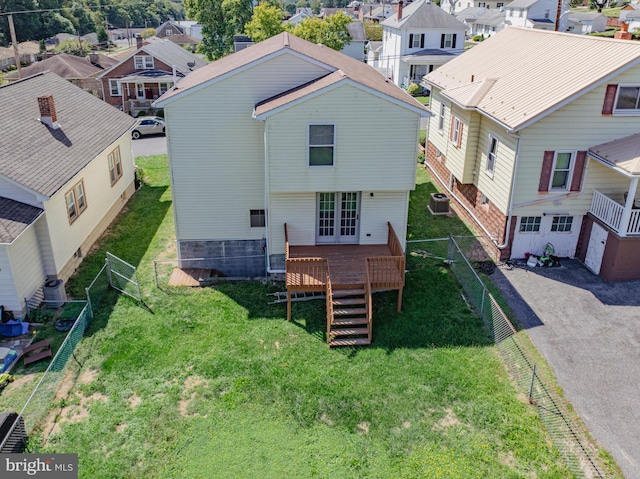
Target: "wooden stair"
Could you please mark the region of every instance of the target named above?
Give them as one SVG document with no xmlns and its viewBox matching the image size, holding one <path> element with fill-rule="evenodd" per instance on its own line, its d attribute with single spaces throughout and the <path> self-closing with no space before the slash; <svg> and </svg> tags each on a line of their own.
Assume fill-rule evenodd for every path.
<svg viewBox="0 0 640 479">
<path fill-rule="evenodd" d="M 328 309 L 328 343 L 329 347 L 371 345 L 371 338 L 370 303 L 365 285 L 358 284 L 354 285 L 341 285 L 330 289 L 327 300 L 330 305 Z"/>
</svg>

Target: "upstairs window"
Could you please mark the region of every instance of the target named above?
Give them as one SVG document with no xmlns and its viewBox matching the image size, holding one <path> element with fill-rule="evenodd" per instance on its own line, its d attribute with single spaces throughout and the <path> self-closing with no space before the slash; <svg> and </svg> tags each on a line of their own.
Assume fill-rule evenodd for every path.
<svg viewBox="0 0 640 479">
<path fill-rule="evenodd" d="M 455 34 L 442 34 L 441 37 L 441 43 L 440 48 L 443 49 L 454 49 L 456 46 L 456 39 L 457 35 Z"/>
<path fill-rule="evenodd" d="M 309 125 L 309 131 L 308 142 L 309 150 L 308 154 L 309 166 L 334 166 L 335 140 L 335 125 L 331 124 L 317 124 L 315 125 Z"/>
<path fill-rule="evenodd" d="M 571 173 L 574 154 L 573 152 L 556 152 L 555 155 L 551 185 L 551 189 L 566 190 L 569 188 L 571 177 Z"/>
<path fill-rule="evenodd" d="M 109 82 L 110 96 L 122 96 L 121 85 L 117 80 L 114 79 L 110 79 Z"/>
<path fill-rule="evenodd" d="M 615 113 L 636 113 L 640 112 L 640 85 L 619 85 L 614 110 Z"/>
<path fill-rule="evenodd" d="M 425 34 L 410 34 L 409 37 L 409 48 L 424 48 L 425 38 Z"/>
<path fill-rule="evenodd" d="M 444 102 L 443 101 L 440 105 L 440 110 L 438 122 L 438 130 L 442 131 L 444 127 L 445 122 L 446 106 Z"/>
<path fill-rule="evenodd" d="M 462 138 L 463 125 L 462 121 L 458 118 L 452 115 L 451 126 L 450 137 L 450 141 L 458 148 L 461 146 Z"/>
<path fill-rule="evenodd" d="M 111 184 L 112 186 L 123 176 L 123 172 L 120 151 L 119 147 L 118 147 L 108 155 L 108 165 L 110 177 Z"/>
<path fill-rule="evenodd" d="M 173 34 L 173 30 L 171 29 L 166 29 L 165 31 L 165 35 L 168 36 L 174 35 Z"/>
<path fill-rule="evenodd" d="M 135 55 L 134 58 L 134 65 L 135 69 L 154 69 L 154 60 L 152 56 L 144 55 Z"/>
<path fill-rule="evenodd" d="M 71 190 L 66 193 L 65 198 L 69 221 L 71 224 L 86 210 L 87 206 L 84 190 L 83 181 L 75 185 Z"/>
<path fill-rule="evenodd" d="M 489 135 L 489 144 L 487 154 L 486 172 L 492 177 L 494 172 L 496 160 L 498 149 L 498 139 L 492 135 Z"/>
</svg>

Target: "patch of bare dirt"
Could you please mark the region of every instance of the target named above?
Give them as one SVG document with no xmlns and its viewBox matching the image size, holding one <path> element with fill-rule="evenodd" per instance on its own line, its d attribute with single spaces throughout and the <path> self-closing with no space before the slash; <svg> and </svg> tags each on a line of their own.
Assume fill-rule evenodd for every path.
<svg viewBox="0 0 640 479">
<path fill-rule="evenodd" d="M 116 428 L 116 432 L 119 433 L 120 433 L 126 429 L 127 425 L 126 423 L 124 424 L 119 424 Z"/>
<path fill-rule="evenodd" d="M 326 413 L 323 412 L 320 418 L 320 421 L 328 425 L 328 426 L 332 426 L 334 425 L 334 421 L 330 418 L 328 417 Z"/>
<path fill-rule="evenodd" d="M 22 376 L 9 383 L 6 387 L 7 392 L 15 388 L 19 389 L 20 388 L 27 385 L 32 382 L 34 378 L 34 374 L 26 374 Z"/>
<path fill-rule="evenodd" d="M 140 395 L 139 397 L 136 392 L 133 395 L 128 398 L 129 405 L 131 409 L 135 409 L 136 407 L 140 405 L 141 401 Z"/>
<path fill-rule="evenodd" d="M 208 384 L 206 380 L 200 376 L 196 375 L 192 375 L 187 377 L 184 381 L 184 388 L 182 394 L 183 398 L 179 401 L 178 408 L 182 417 L 190 417 L 201 416 L 196 413 L 190 413 L 189 409 L 193 402 L 198 398 L 198 393 L 194 390 L 199 386 Z"/>
<path fill-rule="evenodd" d="M 452 427 L 460 424 L 460 422 L 451 408 L 447 408 L 445 411 L 446 413 L 445 417 L 436 422 L 433 427 L 434 430 L 446 430 Z"/>
<path fill-rule="evenodd" d="M 358 431 L 364 433 L 364 434 L 368 434 L 369 432 L 370 424 L 367 422 L 362 422 L 357 425 L 357 427 Z"/>
<path fill-rule="evenodd" d="M 87 369 L 82 371 L 78 377 L 78 380 L 77 380 L 79 384 L 91 384 L 97 377 L 100 371 L 92 369 Z"/>
<path fill-rule="evenodd" d="M 47 418 L 43 429 L 46 436 L 54 435 L 60 432 L 61 425 L 66 422 L 70 422 L 77 423 L 82 421 L 89 417 L 88 409 L 91 403 L 99 401 L 106 402 L 109 398 L 99 393 L 95 393 L 90 396 L 86 397 L 77 391 L 74 396 L 79 399 L 79 403 L 66 406 L 59 410 L 52 410 Z"/>
</svg>

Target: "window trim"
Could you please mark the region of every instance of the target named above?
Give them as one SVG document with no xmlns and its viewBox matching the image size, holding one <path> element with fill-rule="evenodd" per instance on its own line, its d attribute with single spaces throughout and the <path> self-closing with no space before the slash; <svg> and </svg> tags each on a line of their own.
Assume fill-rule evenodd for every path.
<svg viewBox="0 0 640 479">
<path fill-rule="evenodd" d="M 264 209 L 249 209 L 250 223 L 250 227 L 266 227 L 266 213 Z"/>
<path fill-rule="evenodd" d="M 445 121 L 446 113 L 446 104 L 442 101 L 440 105 L 440 113 L 438 123 L 438 131 L 442 134 L 444 130 Z"/>
<path fill-rule="evenodd" d="M 87 202 L 86 195 L 86 191 L 84 187 L 83 180 L 81 180 L 73 186 L 70 190 L 65 193 L 65 205 L 70 225 L 74 223 L 88 207 Z M 70 203 L 69 198 L 71 198 L 73 202 L 74 212 L 73 218 L 70 213 Z M 81 206 L 79 201 L 79 197 L 82 197 L 83 201 Z M 81 195 L 78 194 L 78 191 L 81 192 Z"/>
<path fill-rule="evenodd" d="M 640 83 L 621 83 L 617 85 L 616 93 L 613 105 L 612 114 L 622 116 L 633 116 L 640 115 Z M 639 90 L 638 96 L 636 100 L 637 108 L 633 109 L 621 109 L 617 107 L 620 93 L 622 88 L 638 88 Z"/>
<path fill-rule="evenodd" d="M 542 216 L 521 216 L 520 219 L 518 230 L 519 233 L 539 233 L 541 228 Z M 527 231 L 527 226 L 531 226 L 532 229 Z"/>
<path fill-rule="evenodd" d="M 444 47 L 442 48 L 449 49 L 455 49 L 454 40 L 454 34 L 452 33 L 444 33 Z M 447 37 L 449 37 L 450 42 L 450 46 L 447 46 Z"/>
<path fill-rule="evenodd" d="M 309 123 L 307 126 L 307 166 L 314 168 L 327 168 L 327 167 L 331 168 L 336 166 L 336 127 L 335 123 Z M 333 126 L 333 142 L 330 146 L 329 144 L 323 145 L 317 144 L 311 145 L 310 141 L 311 139 L 311 126 Z M 329 147 L 329 145 L 332 149 L 332 163 L 329 165 L 311 165 L 311 148 L 316 147 Z"/>
<path fill-rule="evenodd" d="M 452 115 L 451 120 L 452 124 L 450 140 L 457 148 L 460 144 L 461 138 L 461 133 L 462 127 L 461 129 L 462 121 L 456 116 Z"/>
<path fill-rule="evenodd" d="M 549 191 L 570 191 L 572 181 L 573 177 L 573 170 L 575 166 L 577 151 L 575 150 L 554 150 L 554 155 L 549 182 Z M 571 155 L 567 169 L 567 178 L 565 187 L 554 187 L 553 182 L 556 171 L 557 160 L 559 154 L 567 154 L 567 153 Z"/>
<path fill-rule="evenodd" d="M 134 55 L 134 68 L 137 70 L 150 70 L 154 68 L 154 60 L 153 56 L 149 55 Z M 149 66 L 147 60 L 150 60 L 150 64 Z M 141 66 L 139 66 L 139 61 L 141 62 Z"/>
<path fill-rule="evenodd" d="M 572 228 L 573 224 L 573 216 L 569 215 L 553 215 L 552 220 L 550 231 L 556 233 L 571 233 Z M 564 222 L 560 223 L 560 219 L 564 219 Z M 564 228 L 559 230 L 558 227 Z M 566 228 L 568 224 L 569 229 Z M 556 229 L 553 229 L 555 225 Z"/>
<path fill-rule="evenodd" d="M 110 79 L 108 80 L 109 86 L 110 96 L 114 97 L 117 96 L 122 96 L 122 86 L 118 81 L 118 79 Z M 117 93 L 115 95 L 114 92 L 113 86 L 115 85 L 111 82 L 115 83 Z"/>
<path fill-rule="evenodd" d="M 112 187 L 116 184 L 123 175 L 122 159 L 120 151 L 120 147 L 119 146 L 109 153 L 107 157 L 109 172 L 110 181 Z"/>
<path fill-rule="evenodd" d="M 487 150 L 487 158 L 485 168 L 486 173 L 489 177 L 493 178 L 496 164 L 499 145 L 499 140 L 494 134 L 489 134 L 489 138 Z M 492 152 L 492 146 L 495 139 L 495 151 Z M 491 160 L 491 169 L 490 166 L 490 158 Z"/>
</svg>

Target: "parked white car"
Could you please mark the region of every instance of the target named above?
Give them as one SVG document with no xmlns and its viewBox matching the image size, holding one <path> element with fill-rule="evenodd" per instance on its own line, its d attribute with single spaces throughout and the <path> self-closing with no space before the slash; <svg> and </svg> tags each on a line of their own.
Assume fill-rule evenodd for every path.
<svg viewBox="0 0 640 479">
<path fill-rule="evenodd" d="M 138 118 L 136 123 L 132 129 L 132 139 L 138 139 L 142 136 L 147 135 L 161 134 L 165 135 L 165 122 L 163 118 L 157 117 L 142 117 Z"/>
</svg>

